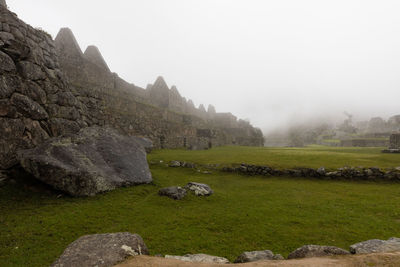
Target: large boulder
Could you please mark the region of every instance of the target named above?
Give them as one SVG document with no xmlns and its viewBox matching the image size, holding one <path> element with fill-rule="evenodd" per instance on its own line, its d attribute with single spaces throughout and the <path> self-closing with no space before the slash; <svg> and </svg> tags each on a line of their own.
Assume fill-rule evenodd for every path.
<svg viewBox="0 0 400 267">
<path fill-rule="evenodd" d="M 400 238 L 398 238 L 392 237 L 391 239 L 385 240 L 374 239 L 357 243 L 350 246 L 350 252 L 353 254 L 377 253 L 391 252 L 396 251 L 400 251 Z"/>
<path fill-rule="evenodd" d="M 274 255 L 272 251 L 268 250 L 265 250 L 261 251 L 256 251 L 244 252 L 240 255 L 238 257 L 235 261 L 235 263 L 242 263 L 258 261 L 263 260 L 283 260 L 284 258 L 279 254 Z"/>
<path fill-rule="evenodd" d="M 143 240 L 139 235 L 126 232 L 122 233 L 99 234 L 83 236 L 72 243 L 68 246 L 60 257 L 53 263 L 52 267 L 74 267 L 78 266 L 83 267 L 90 267 L 95 266 L 102 267 L 113 266 L 131 256 L 142 255 L 148 255 L 149 253 L 147 248 Z"/>
<path fill-rule="evenodd" d="M 209 196 L 213 194 L 213 189 L 212 191 L 211 187 L 206 184 L 199 183 L 193 182 L 189 182 L 185 187 L 186 190 L 189 190 L 194 192 L 196 196 Z"/>
<path fill-rule="evenodd" d="M 174 186 L 171 187 L 163 188 L 158 191 L 160 192 L 158 192 L 160 196 L 166 196 L 173 199 L 178 200 L 179 200 L 185 197 L 187 193 L 188 192 L 184 189 L 180 187 Z"/>
<path fill-rule="evenodd" d="M 165 255 L 165 258 L 168 258 L 180 260 L 188 262 L 210 263 L 226 264 L 230 263 L 228 259 L 221 257 L 204 254 L 187 254 L 183 256 L 179 256 Z"/>
<path fill-rule="evenodd" d="M 83 129 L 76 134 L 67 135 L 59 137 L 51 138 L 33 149 L 20 151 L 19 156 L 20 163 L 25 170 L 32 174 L 38 179 L 50 185 L 56 189 L 66 192 L 73 196 L 91 196 L 101 192 L 112 190 L 119 187 L 150 183 L 152 178 L 147 162 L 145 149 L 140 138 L 136 137 L 123 136 L 119 134 L 114 130 L 107 128 L 93 127 Z"/>
<path fill-rule="evenodd" d="M 317 257 L 328 256 L 339 255 L 343 255 L 350 254 L 349 252 L 340 248 L 332 246 L 307 245 L 305 245 L 295 250 L 295 251 L 289 254 L 288 259 L 304 258 Z"/>
</svg>

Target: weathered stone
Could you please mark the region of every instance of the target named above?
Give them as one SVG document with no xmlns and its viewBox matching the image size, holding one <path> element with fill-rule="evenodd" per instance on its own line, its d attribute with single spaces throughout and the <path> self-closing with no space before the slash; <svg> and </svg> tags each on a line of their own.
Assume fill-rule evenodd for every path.
<svg viewBox="0 0 400 267">
<path fill-rule="evenodd" d="M 14 93 L 11 99 L 11 103 L 17 108 L 18 112 L 19 112 L 30 118 L 37 120 L 47 119 L 48 118 L 48 114 L 47 113 L 42 106 L 41 106 L 36 102 L 32 100 L 28 97 L 18 93 Z"/>
<path fill-rule="evenodd" d="M 15 71 L 16 69 L 16 67 L 13 60 L 6 54 L 1 51 L 0 52 L 0 73 L 5 71 L 9 72 L 11 71 Z"/>
<path fill-rule="evenodd" d="M 18 28 L 14 27 L 10 27 L 10 30 L 13 35 L 17 40 L 24 41 L 25 37 L 24 36 Z"/>
<path fill-rule="evenodd" d="M 353 255 L 354 254 L 377 253 L 386 252 L 400 251 L 400 238 L 396 238 L 394 237 L 387 240 L 383 240 L 375 239 L 370 240 L 357 243 L 350 246 L 350 251 Z"/>
<path fill-rule="evenodd" d="M 273 256 L 273 260 L 284 260 L 284 257 L 280 254 L 276 254 Z"/>
<path fill-rule="evenodd" d="M 16 108 L 12 105 L 8 99 L 4 99 L 0 100 L 0 117 L 4 117 L 15 118 L 17 117 L 17 112 Z"/>
<path fill-rule="evenodd" d="M 24 124 L 26 128 L 26 134 L 28 134 L 28 137 L 31 143 L 36 146 L 42 143 L 49 138 L 49 136 L 46 131 L 42 129 L 39 122 L 38 121 L 34 121 L 26 118 L 25 120 L 24 118 Z"/>
<path fill-rule="evenodd" d="M 158 193 L 159 193 L 160 196 L 166 196 L 173 199 L 178 200 L 179 200 L 185 197 L 187 192 L 186 190 L 180 187 L 174 186 L 173 187 L 169 187 L 160 189 Z"/>
<path fill-rule="evenodd" d="M 16 89 L 21 87 L 22 85 L 20 80 L 17 76 L 11 75 L 0 75 L 0 97 L 1 99 L 5 98 L 9 98 L 15 91 Z"/>
<path fill-rule="evenodd" d="M 1 31 L 3 32 L 0 32 L 0 40 L 4 42 L 4 43 L 9 45 L 11 40 L 15 40 L 14 36 L 10 33 L 5 31 Z M 4 28 L 4 23 L 3 26 Z"/>
<path fill-rule="evenodd" d="M 36 80 L 42 80 L 46 78 L 45 74 L 42 70 L 41 67 L 28 61 L 22 61 L 18 63 L 18 68 L 22 76 L 27 79 L 35 81 Z"/>
<path fill-rule="evenodd" d="M 153 148 L 153 143 L 150 139 L 143 137 L 139 137 L 141 138 L 137 140 L 142 144 L 142 145 L 145 149 L 147 154 L 148 153 L 152 153 L 151 152 Z"/>
<path fill-rule="evenodd" d="M 206 254 L 187 254 L 183 256 L 181 256 L 165 255 L 165 258 L 175 259 L 188 262 L 211 263 L 226 264 L 230 263 L 228 259 L 221 257 L 208 255 Z"/>
<path fill-rule="evenodd" d="M 171 167 L 180 167 L 181 165 L 182 164 L 178 161 L 171 161 L 168 166 Z"/>
<path fill-rule="evenodd" d="M 53 118 L 49 120 L 49 130 L 52 134 L 54 136 L 58 136 L 68 134 L 72 134 L 77 132 L 81 129 L 80 128 L 79 124 L 75 121 L 59 118 Z"/>
<path fill-rule="evenodd" d="M 24 60 L 28 58 L 30 54 L 31 50 L 29 46 L 24 42 L 19 41 L 14 39 L 9 39 L 8 41 L 4 41 L 5 44 L 8 44 L 2 48 L 3 52 L 4 52 L 10 56 L 14 61 L 18 60 Z"/>
<path fill-rule="evenodd" d="M 0 118 L 0 136 L 6 139 L 18 138 L 22 137 L 25 130 L 25 128 L 24 124 L 21 120 L 17 119 L 12 119 Z"/>
<path fill-rule="evenodd" d="M 251 262 L 262 260 L 274 260 L 274 255 L 272 251 L 268 250 L 264 250 L 262 251 L 258 251 L 244 252 L 240 255 L 238 257 L 234 262 L 236 263 L 240 263 Z"/>
<path fill-rule="evenodd" d="M 27 96 L 40 104 L 46 104 L 47 100 L 46 94 L 44 90 L 37 84 L 36 83 L 31 81 L 27 81 L 25 85 L 20 87 L 16 89 L 16 91 L 22 94 Z"/>
<path fill-rule="evenodd" d="M 323 176 L 327 173 L 326 172 L 325 167 L 322 167 L 318 168 L 316 172 L 320 175 Z"/>
<path fill-rule="evenodd" d="M 142 255 L 148 255 L 149 253 L 147 248 L 142 238 L 138 234 L 124 233 L 99 234 L 83 236 L 79 238 L 68 246 L 60 257 L 52 265 L 52 267 L 87 267 L 100 266 L 104 267 L 113 266 L 131 256 Z"/>
<path fill-rule="evenodd" d="M 196 196 L 209 196 L 213 194 L 213 190 L 206 184 L 204 184 L 193 182 L 189 182 L 185 187 L 185 189 L 189 190 L 194 192 Z"/>
<path fill-rule="evenodd" d="M 328 256 L 339 255 L 343 255 L 350 254 L 349 252 L 340 248 L 332 246 L 307 245 L 306 245 L 297 249 L 289 254 L 288 259 L 302 258 L 317 257 Z"/>
<path fill-rule="evenodd" d="M 98 193 L 112 190 L 118 187 L 150 183 L 152 179 L 147 162 L 145 150 L 136 137 L 121 136 L 115 131 L 109 128 L 92 127 L 81 130 L 79 133 L 50 139 L 34 149 L 22 151 L 19 155 L 20 161 L 25 170 L 31 173 L 38 179 L 52 186 L 56 189 L 66 192 L 74 196 L 90 196 Z"/>
</svg>

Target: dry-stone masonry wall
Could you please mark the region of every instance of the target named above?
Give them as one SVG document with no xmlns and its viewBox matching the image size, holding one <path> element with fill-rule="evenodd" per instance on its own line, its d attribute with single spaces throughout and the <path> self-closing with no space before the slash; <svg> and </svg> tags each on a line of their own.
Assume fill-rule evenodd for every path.
<svg viewBox="0 0 400 267">
<path fill-rule="evenodd" d="M 16 15 L 9 11 L 2 5 L 0 5 L 0 169 L 8 168 L 16 164 L 16 150 L 23 148 L 29 148 L 37 145 L 52 136 L 71 131 L 76 131 L 80 128 L 86 126 L 85 122 L 81 119 L 83 114 L 87 111 L 86 107 L 76 99 L 69 89 L 62 71 L 60 70 L 54 43 L 50 36 L 45 32 L 35 29 L 18 19 Z"/>
<path fill-rule="evenodd" d="M 76 132 L 86 126 L 110 126 L 125 134 L 149 137 L 153 142 L 155 147 L 164 148 L 186 147 L 193 149 L 200 149 L 226 144 L 263 145 L 263 137 L 261 131 L 237 119 L 233 115 L 216 113 L 214 107 L 209 107 L 208 112 L 203 108 L 197 110 L 192 101 L 181 97 L 176 87 L 169 88 L 160 76 L 156 82 L 145 89 L 136 86 L 125 81 L 110 71 L 99 50 L 91 45 L 83 54 L 71 30 L 63 28 L 53 42 L 50 35 L 41 30 L 35 29 L 21 21 L 16 15 L 7 9 L 5 1 L 0 1 L 0 170 L 9 168 L 17 163 L 16 154 L 17 150 L 35 147 L 50 137 Z"/>
</svg>

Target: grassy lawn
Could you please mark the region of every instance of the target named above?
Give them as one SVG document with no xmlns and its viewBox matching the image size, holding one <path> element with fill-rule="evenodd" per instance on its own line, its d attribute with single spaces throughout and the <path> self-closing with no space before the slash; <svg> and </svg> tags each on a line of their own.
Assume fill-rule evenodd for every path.
<svg viewBox="0 0 400 267">
<path fill-rule="evenodd" d="M 149 156 L 149 161 L 157 161 L 162 160 L 166 162 L 177 160 L 192 162 L 202 164 L 237 164 L 244 163 L 260 165 L 265 165 L 276 168 L 310 167 L 315 168 L 323 166 L 328 169 L 349 166 L 356 167 L 360 166 L 365 167 L 379 167 L 383 168 L 400 166 L 400 154 L 389 154 L 381 153 L 382 148 L 335 147 L 321 146 L 312 146 L 301 148 L 297 148 L 243 147 L 217 147 L 210 150 L 195 151 L 181 150 L 159 150 L 152 152 Z"/>
<path fill-rule="evenodd" d="M 204 253 L 226 257 L 232 260 L 244 251 L 268 249 L 286 256 L 295 249 L 305 244 L 335 245 L 346 249 L 353 243 L 374 238 L 386 239 L 392 236 L 400 236 L 400 184 L 333 181 L 278 177 L 247 177 L 229 173 L 215 172 L 211 174 L 199 173 L 192 169 L 168 168 L 159 164 L 151 166 L 155 184 L 119 189 L 108 193 L 88 198 L 57 197 L 58 193 L 37 191 L 37 187 L 10 184 L 0 189 L 0 266 L 49 266 L 70 243 L 82 235 L 100 233 L 127 231 L 140 234 L 152 253 L 183 255 L 187 253 Z M 251 162 L 261 164 L 276 164 L 281 167 L 287 167 L 294 163 L 315 166 L 324 165 L 332 167 L 343 166 L 342 162 L 360 162 L 360 157 L 373 165 L 394 166 L 398 155 L 380 155 L 377 149 L 325 148 L 316 147 L 301 149 L 234 148 L 229 147 L 203 151 L 191 151 L 173 150 L 157 151 L 149 155 L 150 160 L 160 159 L 165 160 L 177 159 L 205 163 Z M 174 185 L 185 185 L 190 180 L 209 184 L 216 193 L 209 198 L 200 198 L 190 195 L 180 202 L 157 195 L 159 188 Z M 233 151 L 241 152 L 235 155 Z"/>
</svg>

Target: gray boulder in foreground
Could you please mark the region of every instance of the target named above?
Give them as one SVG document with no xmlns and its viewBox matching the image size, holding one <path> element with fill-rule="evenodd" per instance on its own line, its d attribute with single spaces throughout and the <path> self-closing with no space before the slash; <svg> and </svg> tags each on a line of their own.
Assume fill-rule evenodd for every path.
<svg viewBox="0 0 400 267">
<path fill-rule="evenodd" d="M 139 235 L 126 232 L 124 233 L 98 234 L 83 236 L 72 243 L 68 246 L 60 257 L 53 263 L 52 267 L 91 267 L 95 266 L 102 267 L 113 266 L 131 256 L 140 255 L 148 255 L 149 253 L 147 248 L 142 239 Z"/>
<path fill-rule="evenodd" d="M 194 182 L 189 182 L 185 187 L 186 190 L 190 190 L 194 192 L 196 196 L 209 196 L 213 194 L 213 190 L 207 184 L 203 184 Z"/>
<path fill-rule="evenodd" d="M 268 250 L 265 250 L 261 251 L 255 251 L 245 252 L 238 256 L 238 257 L 235 261 L 235 263 L 242 263 L 258 261 L 263 260 L 283 260 L 284 258 L 279 254 L 274 255 L 272 251 Z"/>
<path fill-rule="evenodd" d="M 400 251 L 400 238 L 398 238 L 392 237 L 391 239 L 385 240 L 374 239 L 357 243 L 350 246 L 350 252 L 353 254 L 377 253 Z"/>
<path fill-rule="evenodd" d="M 345 255 L 350 254 L 349 252 L 343 249 L 337 247 L 331 246 L 308 245 L 307 245 L 306 245 L 297 249 L 289 254 L 288 259 L 304 258 L 317 257 L 327 256 L 340 255 Z"/>
<path fill-rule="evenodd" d="M 143 140 L 137 137 L 122 136 L 114 130 L 109 128 L 95 127 L 87 127 L 75 134 L 51 138 L 33 149 L 25 150 L 19 152 L 19 159 L 22 166 L 26 171 L 32 174 L 38 179 L 58 190 L 63 191 L 73 196 L 91 196 L 101 192 L 109 191 L 119 187 L 129 186 L 153 182 L 147 161 L 145 148 L 143 146 Z"/>
<path fill-rule="evenodd" d="M 166 196 L 173 199 L 178 200 L 179 200 L 185 197 L 187 193 L 188 192 L 184 189 L 180 187 L 174 186 L 171 187 L 163 188 L 158 191 L 160 192 L 158 192 L 160 196 Z"/>
<path fill-rule="evenodd" d="M 228 259 L 221 257 L 208 255 L 206 254 L 187 254 L 183 256 L 179 256 L 165 255 L 165 258 L 175 259 L 188 262 L 211 263 L 227 264 L 230 263 Z"/>
</svg>

